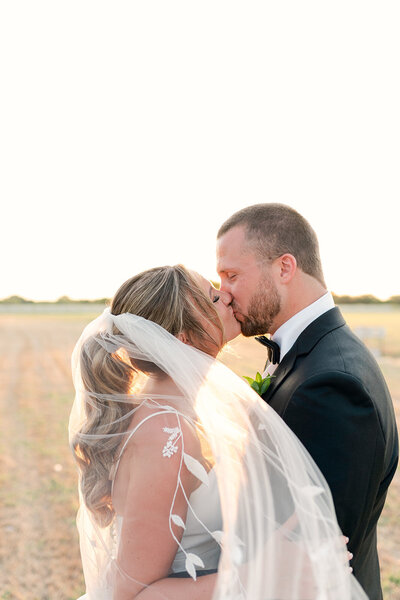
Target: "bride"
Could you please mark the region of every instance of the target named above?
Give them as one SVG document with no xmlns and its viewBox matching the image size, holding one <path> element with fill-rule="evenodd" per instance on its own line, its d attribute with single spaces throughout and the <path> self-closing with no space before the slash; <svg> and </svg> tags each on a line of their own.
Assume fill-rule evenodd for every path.
<svg viewBox="0 0 400 600">
<path fill-rule="evenodd" d="M 349 571 L 347 551 L 336 520 L 331 496 L 325 480 L 303 446 L 283 422 L 248 385 L 215 358 L 225 343 L 240 334 L 240 327 L 233 314 L 229 294 L 216 290 L 207 280 L 181 266 L 155 268 L 139 274 L 123 284 L 104 313 L 85 328 L 75 348 L 72 359 L 76 396 L 70 419 L 70 443 L 79 468 L 80 507 L 77 518 L 87 600 L 178 600 L 182 599 L 321 600 L 366 599 L 365 594 Z"/>
</svg>

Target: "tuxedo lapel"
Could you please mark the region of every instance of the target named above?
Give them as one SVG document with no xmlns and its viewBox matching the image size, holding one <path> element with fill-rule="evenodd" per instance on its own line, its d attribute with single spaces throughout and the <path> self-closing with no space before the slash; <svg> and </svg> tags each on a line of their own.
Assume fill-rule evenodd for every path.
<svg viewBox="0 0 400 600">
<path fill-rule="evenodd" d="M 282 383 L 292 370 L 294 366 L 296 360 L 297 352 L 296 353 L 297 344 L 295 343 L 294 345 L 284 357 L 274 372 L 271 377 L 271 382 L 266 393 L 264 394 L 263 399 L 268 402 L 276 390 Z"/>
<path fill-rule="evenodd" d="M 271 384 L 262 398 L 269 403 L 272 397 L 294 368 L 298 356 L 304 355 L 309 353 L 319 341 L 322 337 L 339 327 L 341 327 L 346 324 L 338 307 L 334 307 L 319 317 L 308 326 L 300 335 L 292 347 L 284 357 L 272 376 Z"/>
</svg>

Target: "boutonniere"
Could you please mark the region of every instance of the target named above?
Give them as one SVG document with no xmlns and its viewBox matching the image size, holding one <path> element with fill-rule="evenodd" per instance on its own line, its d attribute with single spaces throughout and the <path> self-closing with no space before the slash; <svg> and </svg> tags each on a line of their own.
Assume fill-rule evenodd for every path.
<svg viewBox="0 0 400 600">
<path fill-rule="evenodd" d="M 252 377 L 243 376 L 245 380 L 249 383 L 250 387 L 253 389 L 261 396 L 267 391 L 270 384 L 273 376 L 269 374 L 264 378 L 262 376 L 258 371 L 255 379 L 250 378 Z"/>
</svg>

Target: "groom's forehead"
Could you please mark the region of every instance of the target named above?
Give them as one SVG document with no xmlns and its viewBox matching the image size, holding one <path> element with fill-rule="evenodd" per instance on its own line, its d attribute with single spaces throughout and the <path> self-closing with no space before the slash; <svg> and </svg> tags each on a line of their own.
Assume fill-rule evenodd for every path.
<svg viewBox="0 0 400 600">
<path fill-rule="evenodd" d="M 232 256 L 241 256 L 249 252 L 248 244 L 244 228 L 242 227 L 234 227 L 228 231 L 217 240 L 217 257 Z"/>
<path fill-rule="evenodd" d="M 253 253 L 248 246 L 231 243 L 227 243 L 225 244 L 217 245 L 217 269 L 219 273 L 227 272 L 228 271 L 248 268 L 255 260 L 254 254 Z"/>
<path fill-rule="evenodd" d="M 242 253 L 244 248 L 246 245 L 246 238 L 245 231 L 243 227 L 234 227 L 230 229 L 220 237 L 217 241 L 217 256 L 224 256 L 228 254 L 233 254 Z"/>
</svg>

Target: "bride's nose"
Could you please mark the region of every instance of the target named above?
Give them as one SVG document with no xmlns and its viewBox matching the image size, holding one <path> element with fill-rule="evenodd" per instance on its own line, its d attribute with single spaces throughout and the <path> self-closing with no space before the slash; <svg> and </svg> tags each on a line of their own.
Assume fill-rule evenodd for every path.
<svg viewBox="0 0 400 600">
<path fill-rule="evenodd" d="M 232 302 L 232 297 L 230 293 L 225 291 L 219 290 L 220 297 L 223 303 L 227 306 Z"/>
</svg>

